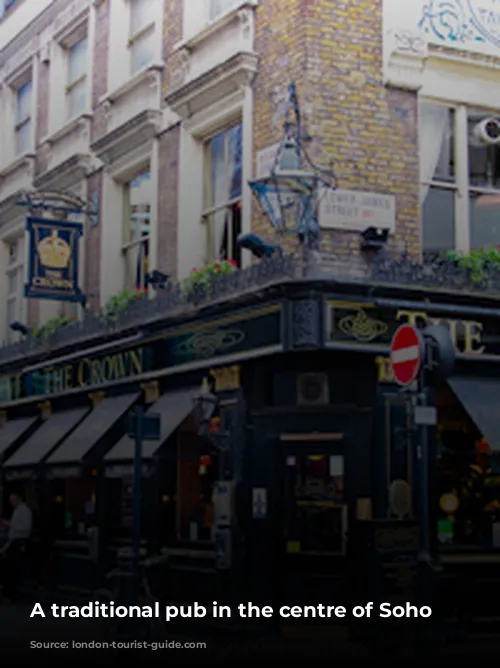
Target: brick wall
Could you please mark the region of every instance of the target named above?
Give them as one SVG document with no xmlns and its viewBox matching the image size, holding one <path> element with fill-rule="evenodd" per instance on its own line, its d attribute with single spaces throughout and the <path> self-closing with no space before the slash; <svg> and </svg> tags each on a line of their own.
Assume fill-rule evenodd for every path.
<svg viewBox="0 0 500 668">
<path fill-rule="evenodd" d="M 39 61 L 38 72 L 38 81 L 34 83 L 37 90 L 37 102 L 35 132 L 35 139 L 37 148 L 35 169 L 37 174 L 44 172 L 48 166 L 48 155 L 46 151 L 40 150 L 41 140 L 46 136 L 48 131 L 49 111 L 50 89 L 50 63 L 47 63 Z"/>
<path fill-rule="evenodd" d="M 103 134 L 106 129 L 106 120 L 104 110 L 102 105 L 99 106 L 99 100 L 107 93 L 108 79 L 109 23 L 109 4 L 110 0 L 105 0 L 96 6 L 96 17 L 92 91 L 92 105 L 93 111 L 92 134 L 92 141 Z"/>
<path fill-rule="evenodd" d="M 164 75 L 164 95 L 171 86 L 171 74 L 176 70 L 179 57 L 172 53 L 174 45 L 182 40 L 182 30 L 183 2 L 186 0 L 164 0 L 163 47 L 163 55 L 166 65 Z"/>
<path fill-rule="evenodd" d="M 275 117 L 278 100 L 291 79 L 295 80 L 307 131 L 316 137 L 308 150 L 315 163 L 327 167 L 333 162 L 339 187 L 396 195 L 397 221 L 396 234 L 391 238 L 390 246 L 396 250 L 419 251 L 417 115 L 416 97 L 413 93 L 385 88 L 382 81 L 382 0 L 286 0 L 263 0 L 256 13 L 256 49 L 260 56 L 260 72 L 256 83 L 254 133 L 256 151 L 280 139 L 282 131 Z M 364 264 L 359 253 L 359 233 L 322 231 L 321 250 L 335 253 L 346 270 L 363 269 Z M 258 234 L 270 237 L 269 223 L 256 214 L 253 223 Z"/>
<path fill-rule="evenodd" d="M 162 134 L 159 139 L 159 178 L 158 199 L 158 235 L 157 266 L 158 270 L 169 275 L 172 280 L 176 278 L 177 272 L 177 237 L 178 215 L 178 170 L 180 135 L 180 127 L 176 125 Z"/>
<path fill-rule="evenodd" d="M 180 126 L 176 125 L 163 132 L 159 138 L 158 211 L 158 232 L 157 265 L 158 270 L 170 276 L 171 280 L 175 280 L 177 276 L 177 254 L 178 194 L 180 134 Z M 163 46 L 163 57 L 166 64 L 163 79 L 163 94 L 165 95 L 171 84 L 170 76 L 176 67 L 176 54 L 172 55 L 174 45 L 182 39 L 182 26 L 183 0 L 164 0 Z"/>
<path fill-rule="evenodd" d="M 98 216 L 94 217 L 86 216 L 85 221 L 84 239 L 85 247 L 84 259 L 85 263 L 84 272 L 84 283 L 83 290 L 88 299 L 88 303 L 91 309 L 95 310 L 100 307 L 100 276 L 101 254 L 101 230 L 104 223 L 101 217 L 99 209 Z M 97 194 L 97 204 L 100 210 L 100 204 L 102 197 L 102 171 L 97 171 L 88 178 L 87 196 L 90 202 L 94 204 L 94 198 Z"/>
</svg>

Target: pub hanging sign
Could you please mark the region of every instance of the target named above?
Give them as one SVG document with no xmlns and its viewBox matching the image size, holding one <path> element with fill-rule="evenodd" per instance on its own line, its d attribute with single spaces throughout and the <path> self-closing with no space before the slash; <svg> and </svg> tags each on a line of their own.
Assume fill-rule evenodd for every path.
<svg viewBox="0 0 500 668">
<path fill-rule="evenodd" d="M 83 233 L 83 227 L 81 223 L 33 217 L 28 217 L 26 228 L 29 236 L 28 253 L 28 281 L 25 287 L 25 297 L 33 298 L 79 302 L 82 298 L 81 290 L 78 285 L 79 271 L 79 240 Z"/>
</svg>

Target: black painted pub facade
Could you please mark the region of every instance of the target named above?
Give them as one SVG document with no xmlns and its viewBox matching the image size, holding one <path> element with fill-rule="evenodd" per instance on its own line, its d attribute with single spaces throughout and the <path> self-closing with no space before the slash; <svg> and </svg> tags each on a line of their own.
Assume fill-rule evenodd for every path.
<svg viewBox="0 0 500 668">
<path fill-rule="evenodd" d="M 388 362 L 389 343 L 401 323 L 447 322 L 456 346 L 457 360 L 454 376 L 431 396 L 438 409 L 438 428 L 431 428 L 431 535 L 434 555 L 451 578 L 469 577 L 467 567 L 483 559 L 486 569 L 500 563 L 500 545 L 495 502 L 500 493 L 494 471 L 500 443 L 500 311 L 491 300 L 450 292 L 323 280 L 290 280 L 170 319 L 153 320 L 132 330 L 76 347 L 69 346 L 0 367 L 1 410 L 0 447 L 4 508 L 10 490 L 22 484 L 35 515 L 41 565 L 46 558 L 60 587 L 93 590 L 113 565 L 119 548 L 130 544 L 133 500 L 132 484 L 134 443 L 126 434 L 126 415 L 139 403 L 161 415 L 161 440 L 143 442 L 143 552 L 166 551 L 177 577 L 170 579 L 170 600 L 238 601 L 343 604 L 354 597 L 407 599 L 413 595 L 412 569 L 418 545 L 416 455 L 419 434 L 412 426 L 411 402 L 393 383 Z M 205 377 L 220 400 L 209 426 L 218 439 L 201 438 L 193 412 L 194 400 Z M 391 518 L 387 491 L 394 480 L 407 480 L 415 495 L 414 506 L 408 518 Z M 472 508 L 466 497 L 467 475 L 487 457 L 489 476 L 483 506 Z"/>
</svg>

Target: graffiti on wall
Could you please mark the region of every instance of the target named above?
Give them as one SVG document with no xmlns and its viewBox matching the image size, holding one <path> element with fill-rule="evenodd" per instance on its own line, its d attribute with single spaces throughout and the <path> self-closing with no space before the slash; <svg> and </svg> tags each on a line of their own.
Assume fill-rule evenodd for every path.
<svg viewBox="0 0 500 668">
<path fill-rule="evenodd" d="M 431 41 L 439 41 L 457 46 L 462 45 L 466 48 L 474 45 L 489 44 L 500 48 L 500 0 L 429 0 L 423 5 L 418 27 L 426 33 Z"/>
</svg>

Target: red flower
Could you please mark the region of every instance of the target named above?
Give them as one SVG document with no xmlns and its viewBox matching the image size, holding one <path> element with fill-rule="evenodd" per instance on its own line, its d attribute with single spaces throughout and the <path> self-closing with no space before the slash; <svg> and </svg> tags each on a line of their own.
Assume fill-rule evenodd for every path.
<svg viewBox="0 0 500 668">
<path fill-rule="evenodd" d="M 236 261 L 231 259 L 232 260 L 228 260 L 229 264 L 230 264 L 235 267 L 238 267 L 238 265 Z"/>
</svg>

